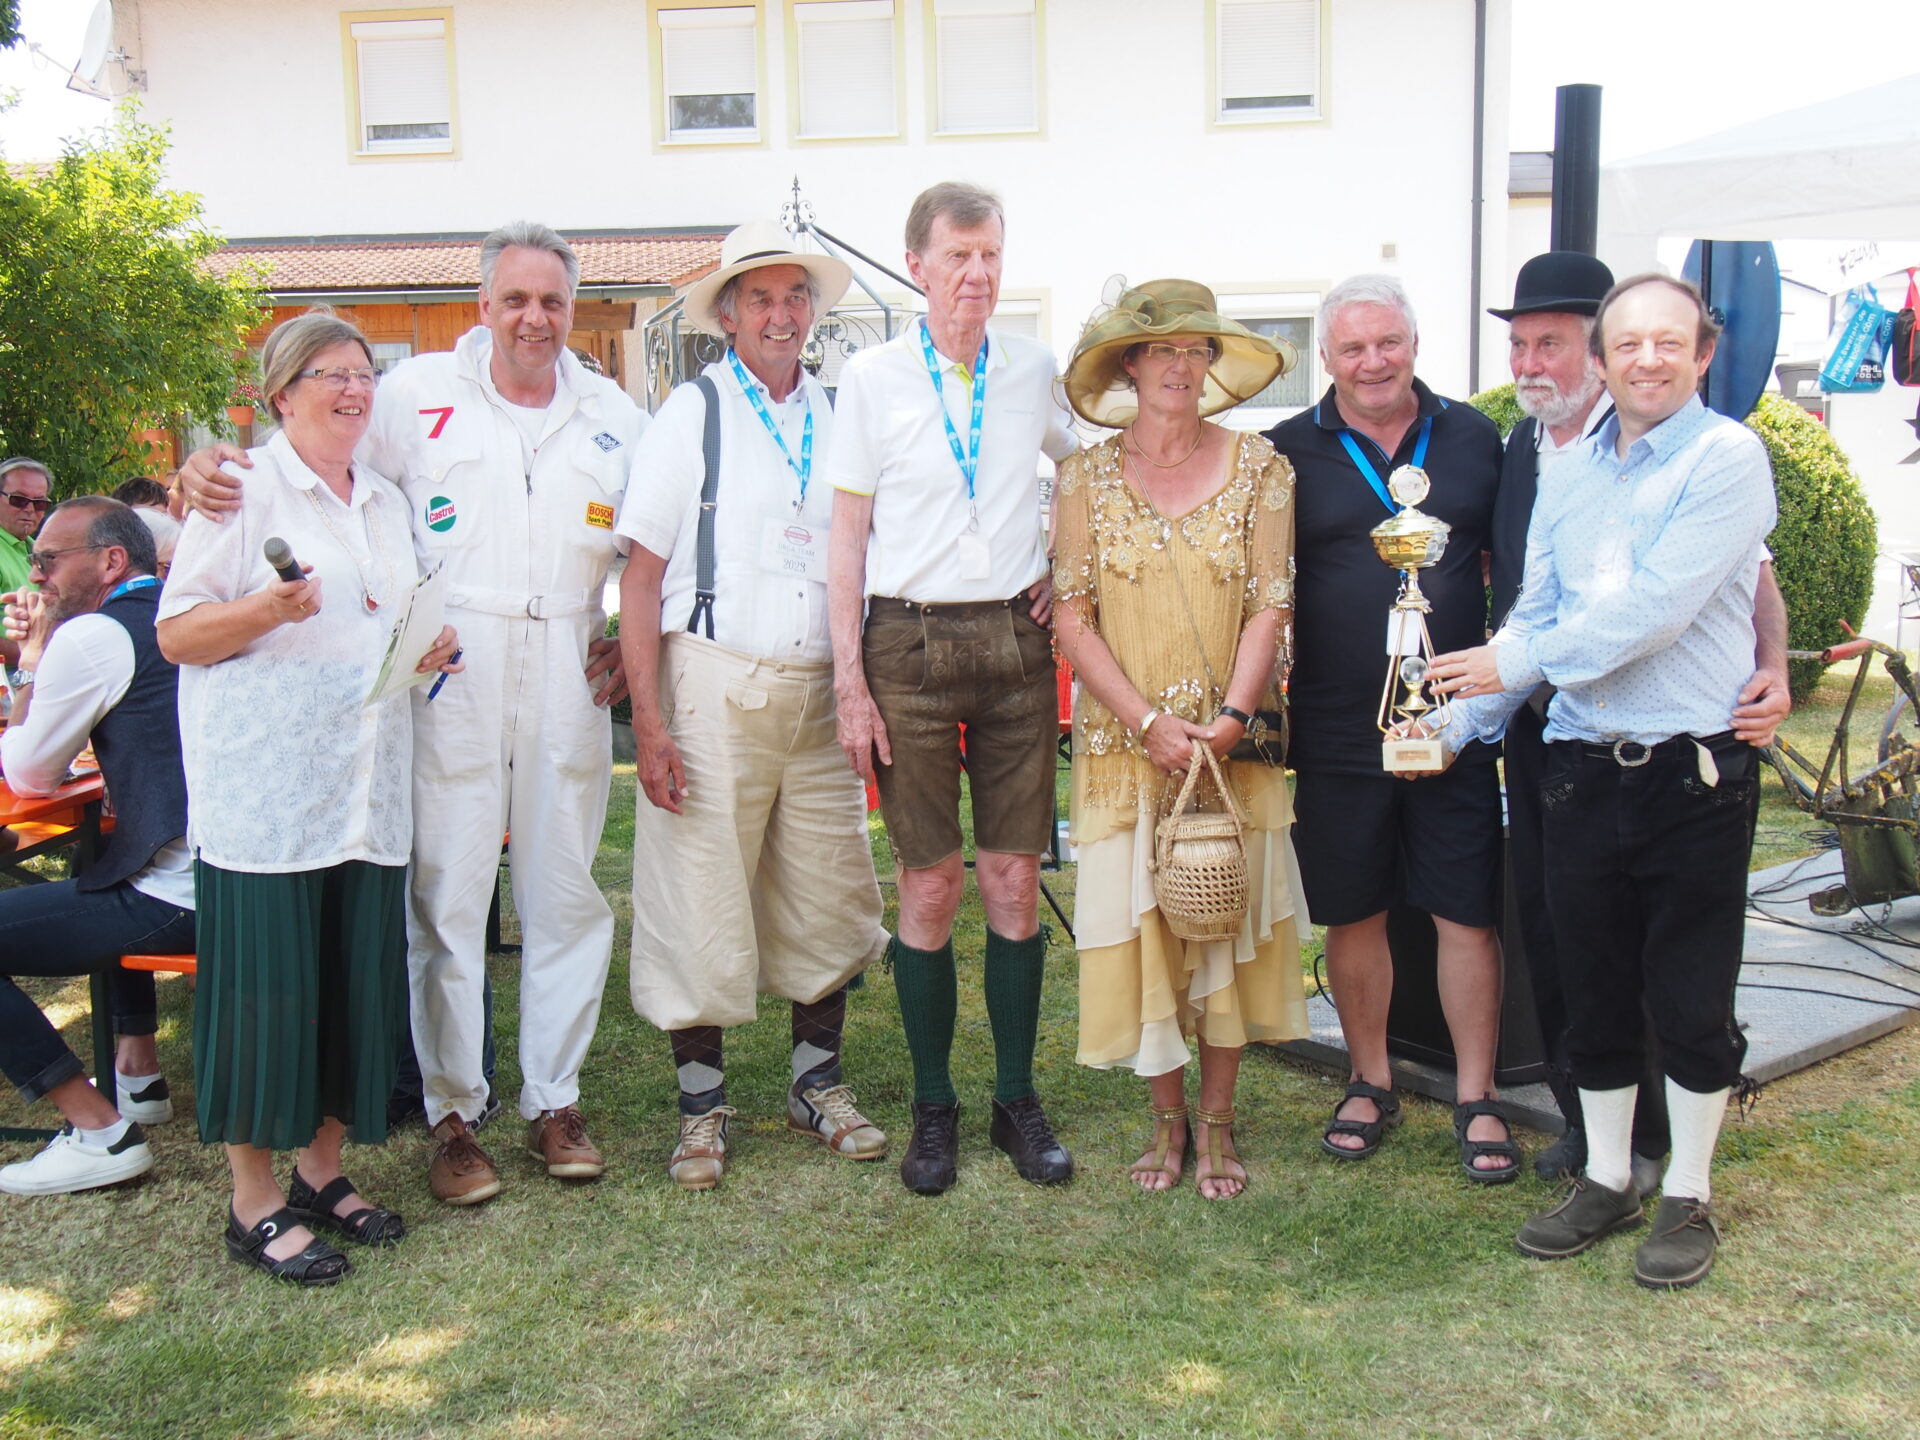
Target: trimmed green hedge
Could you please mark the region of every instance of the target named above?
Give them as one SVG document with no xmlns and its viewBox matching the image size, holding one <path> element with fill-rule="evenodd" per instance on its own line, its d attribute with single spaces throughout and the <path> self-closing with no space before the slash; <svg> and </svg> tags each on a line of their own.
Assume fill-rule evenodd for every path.
<svg viewBox="0 0 1920 1440">
<path fill-rule="evenodd" d="M 1789 648 L 1820 649 L 1845 639 L 1841 621 L 1857 628 L 1863 619 L 1872 592 L 1877 543 L 1877 522 L 1844 452 L 1823 426 L 1798 406 L 1775 394 L 1766 394 L 1745 423 L 1765 442 L 1773 468 L 1779 521 L 1767 541 L 1774 555 L 1774 568 L 1789 614 Z M 1504 436 L 1522 417 L 1511 383 L 1476 394 L 1470 402 L 1496 422 Z M 1810 694 L 1823 668 L 1817 661 L 1791 663 L 1790 688 L 1796 703 Z"/>
</svg>

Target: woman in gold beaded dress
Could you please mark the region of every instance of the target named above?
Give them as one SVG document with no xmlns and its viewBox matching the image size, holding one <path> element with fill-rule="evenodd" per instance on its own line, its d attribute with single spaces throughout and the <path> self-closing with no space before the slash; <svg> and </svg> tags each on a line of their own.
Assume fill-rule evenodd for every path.
<svg viewBox="0 0 1920 1440">
<path fill-rule="evenodd" d="M 1062 464 L 1054 498 L 1057 645 L 1078 674 L 1070 819 L 1077 860 L 1076 935 L 1080 950 L 1080 1063 L 1132 1069 L 1151 1080 L 1154 1137 L 1129 1175 L 1149 1192 L 1178 1185 L 1191 1143 L 1200 1193 L 1213 1200 L 1241 1194 L 1247 1180 L 1233 1144 L 1234 1092 L 1242 1046 L 1307 1034 L 1288 829 L 1293 816 L 1283 768 L 1223 759 L 1223 769 L 1250 822 L 1245 835 L 1251 897 L 1240 935 L 1230 942 L 1186 942 L 1174 936 L 1156 907 L 1148 867 L 1155 821 L 1176 796 L 1197 738 L 1225 758 L 1257 709 L 1275 707 L 1292 606 L 1293 469 L 1263 438 L 1204 422 L 1257 392 L 1297 361 L 1292 348 L 1218 316 L 1212 292 L 1194 281 L 1158 280 L 1133 288 L 1083 332 L 1065 376 L 1068 398 L 1082 418 L 1119 432 Z M 1189 1034 L 1198 1041 L 1201 1091 L 1190 1115 L 1185 1089 Z"/>
</svg>

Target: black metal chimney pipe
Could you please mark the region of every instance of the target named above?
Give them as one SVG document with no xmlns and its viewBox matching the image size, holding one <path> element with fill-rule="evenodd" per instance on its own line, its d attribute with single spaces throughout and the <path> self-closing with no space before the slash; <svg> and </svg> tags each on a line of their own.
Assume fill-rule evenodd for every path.
<svg viewBox="0 0 1920 1440">
<path fill-rule="evenodd" d="M 1601 86 L 1590 84 L 1570 84 L 1557 87 L 1551 223 L 1551 249 L 1595 253 L 1597 239 Z"/>
</svg>

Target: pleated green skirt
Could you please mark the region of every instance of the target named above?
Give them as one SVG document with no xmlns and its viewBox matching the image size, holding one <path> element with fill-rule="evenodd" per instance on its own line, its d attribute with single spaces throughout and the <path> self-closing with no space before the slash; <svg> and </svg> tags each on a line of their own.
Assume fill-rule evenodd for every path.
<svg viewBox="0 0 1920 1440">
<path fill-rule="evenodd" d="M 238 873 L 195 861 L 198 974 L 195 995 L 194 1045 L 197 1115 L 201 1141 L 286 1150 L 308 1145 L 326 1117 L 339 1118 L 359 1143 L 379 1143 L 387 1133 L 386 1106 L 408 1025 L 408 988 L 404 910 L 405 868 L 352 861 L 319 870 L 293 873 Z"/>
</svg>

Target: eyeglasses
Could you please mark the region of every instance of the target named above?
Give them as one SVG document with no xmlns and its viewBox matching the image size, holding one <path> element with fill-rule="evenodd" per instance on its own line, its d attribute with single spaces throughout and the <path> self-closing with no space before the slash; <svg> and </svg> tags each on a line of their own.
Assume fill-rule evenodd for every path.
<svg viewBox="0 0 1920 1440">
<path fill-rule="evenodd" d="M 68 554 L 110 548 L 103 544 L 91 544 L 55 550 L 38 549 L 31 551 L 27 557 L 30 569 L 37 569 L 44 573 L 50 573 L 54 562 Z"/>
<path fill-rule="evenodd" d="M 1210 366 L 1213 358 L 1211 346 L 1182 347 L 1164 343 L 1149 343 L 1144 351 L 1148 358 L 1158 361 L 1171 362 L 1181 360 L 1191 360 L 1204 367 Z"/>
<path fill-rule="evenodd" d="M 56 504 L 50 497 L 32 497 L 16 492 L 4 492 L 4 499 L 16 510 L 25 511 L 29 509 L 36 509 L 44 514 Z"/>
<path fill-rule="evenodd" d="M 297 372 L 295 379 L 317 379 L 326 387 L 335 391 L 342 391 L 353 381 L 370 388 L 377 383 L 379 373 L 369 368 L 328 367 L 311 369 Z"/>
</svg>

